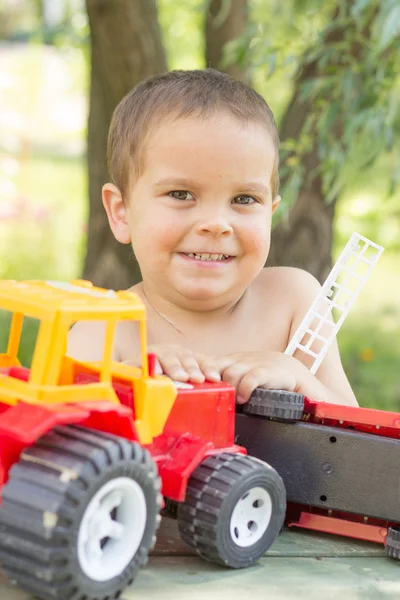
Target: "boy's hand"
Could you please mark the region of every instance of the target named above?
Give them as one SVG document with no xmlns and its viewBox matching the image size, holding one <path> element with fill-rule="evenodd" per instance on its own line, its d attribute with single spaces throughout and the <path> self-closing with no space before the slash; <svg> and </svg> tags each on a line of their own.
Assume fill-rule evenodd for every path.
<svg viewBox="0 0 400 600">
<path fill-rule="evenodd" d="M 202 383 L 206 380 L 213 382 L 218 382 L 222 380 L 214 358 L 199 354 L 195 354 L 190 350 L 179 345 L 157 344 L 148 347 L 148 352 L 156 355 L 158 364 L 157 363 L 156 370 L 159 374 L 163 373 L 172 379 L 177 381 L 184 382 L 190 381 L 196 383 Z M 132 359 L 124 362 L 133 366 L 140 366 L 140 357 L 136 357 Z"/>
<path fill-rule="evenodd" d="M 223 381 L 228 382 L 236 388 L 237 396 L 237 403 L 242 404 L 248 401 L 253 391 L 258 387 L 263 387 L 269 389 L 277 389 L 291 391 L 296 391 L 298 386 L 296 375 L 298 361 L 292 357 L 276 352 L 249 352 L 245 353 L 236 353 L 215 358 L 215 361 L 221 375 Z"/>
</svg>

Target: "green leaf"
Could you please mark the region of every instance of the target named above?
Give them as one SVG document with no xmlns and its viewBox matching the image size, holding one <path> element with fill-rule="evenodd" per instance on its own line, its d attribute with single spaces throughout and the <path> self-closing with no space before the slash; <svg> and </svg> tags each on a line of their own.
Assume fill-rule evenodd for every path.
<svg viewBox="0 0 400 600">
<path fill-rule="evenodd" d="M 395 39 L 397 37 L 400 35 L 400 4 L 396 4 L 388 13 L 384 21 L 380 31 L 379 46 L 379 50 L 382 51 L 389 47 Z"/>
<path fill-rule="evenodd" d="M 266 75 L 267 79 L 268 78 L 275 72 L 277 65 L 277 55 L 276 53 L 272 53 L 268 56 L 267 61 L 268 67 Z"/>
<path fill-rule="evenodd" d="M 344 106 L 346 110 L 350 109 L 358 90 L 355 89 L 355 79 L 354 75 L 352 71 L 347 69 L 343 74 L 342 79 L 342 87 Z"/>
<path fill-rule="evenodd" d="M 304 169 L 301 164 L 299 167 L 290 174 L 283 186 L 282 193 L 282 199 L 283 209 L 286 213 L 290 208 L 296 201 L 300 192 L 304 179 Z"/>
<path fill-rule="evenodd" d="M 231 8 L 231 4 L 232 0 L 221 0 L 221 4 L 220 9 L 213 19 L 212 22 L 212 27 L 218 29 L 223 26 L 229 16 Z"/>
<path fill-rule="evenodd" d="M 321 116 L 319 120 L 319 130 L 322 138 L 327 137 L 331 133 L 332 125 L 336 122 L 340 112 L 340 106 L 338 102 L 334 102 L 329 104 L 326 110 L 322 112 Z"/>
<path fill-rule="evenodd" d="M 385 148 L 389 151 L 393 149 L 394 139 L 394 132 L 392 128 L 390 127 L 386 127 L 385 126 L 384 131 Z"/>
<path fill-rule="evenodd" d="M 351 9 L 351 15 L 357 20 L 359 19 L 366 10 L 372 8 L 370 7 L 374 7 L 375 3 L 373 0 L 356 0 L 353 5 Z"/>
<path fill-rule="evenodd" d="M 325 196 L 325 201 L 328 205 L 335 201 L 338 197 L 341 190 L 343 186 L 343 182 L 338 176 L 327 192 Z"/>
<path fill-rule="evenodd" d="M 391 170 L 391 176 L 389 182 L 388 197 L 393 196 L 393 195 L 398 188 L 400 184 L 400 170 L 398 167 L 397 161 L 394 161 L 394 166 Z"/>
</svg>

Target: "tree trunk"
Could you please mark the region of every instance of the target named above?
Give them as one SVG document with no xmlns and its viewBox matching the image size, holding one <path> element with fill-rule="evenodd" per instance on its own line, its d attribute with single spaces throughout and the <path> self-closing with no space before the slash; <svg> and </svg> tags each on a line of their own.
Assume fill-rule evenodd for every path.
<svg viewBox="0 0 400 600">
<path fill-rule="evenodd" d="M 109 124 L 115 107 L 125 94 L 142 80 L 158 73 L 166 71 L 166 63 L 157 16 L 155 0 L 86 0 L 91 34 L 91 68 L 90 105 L 88 125 L 89 217 L 87 254 L 84 269 L 84 277 L 101 286 L 117 289 L 126 288 L 140 280 L 140 272 L 130 245 L 120 245 L 114 238 L 109 228 L 106 216 L 101 200 L 101 187 L 108 179 L 106 149 Z"/>
<path fill-rule="evenodd" d="M 249 76 L 245 66 L 237 64 L 232 64 L 225 68 L 221 67 L 224 46 L 228 42 L 236 39 L 245 33 L 246 27 L 248 23 L 248 0 L 211 0 L 206 16 L 205 29 L 206 51 L 206 66 L 218 69 L 227 73 L 236 79 L 244 82 L 249 83 Z"/>
<path fill-rule="evenodd" d="M 310 272 L 322 283 L 326 278 L 332 266 L 333 225 L 337 196 L 329 204 L 325 201 L 320 174 L 320 162 L 318 148 L 318 132 L 315 125 L 312 134 L 314 142 L 310 152 L 301 160 L 304 167 L 304 181 L 296 201 L 289 211 L 288 215 L 272 232 L 271 249 L 267 265 L 287 265 L 302 268 Z M 301 131 L 308 116 L 316 111 L 320 99 L 318 95 L 312 101 L 302 98 L 301 89 L 305 82 L 318 76 L 323 76 L 331 70 L 343 68 L 340 64 L 327 60 L 323 68 L 315 61 L 301 65 L 292 99 L 284 116 L 280 130 L 281 142 L 288 139 L 298 140 Z M 350 19 L 345 20 L 337 8 L 322 40 L 328 53 L 329 46 L 345 39 L 348 33 L 354 40 L 349 51 L 356 61 L 361 49 L 359 38 L 354 32 L 354 22 Z M 341 137 L 340 115 L 332 129 L 337 139 Z M 354 1 L 346 4 L 346 14 L 350 15 Z M 330 102 L 325 90 L 323 100 Z M 368 30 L 371 26 L 372 19 L 364 33 L 368 36 Z M 336 27 L 331 26 L 336 21 Z"/>
<path fill-rule="evenodd" d="M 292 266 L 304 269 L 313 274 L 320 282 L 324 281 L 332 266 L 333 221 L 336 198 L 330 204 L 326 203 L 323 195 L 321 178 L 318 173 L 319 161 L 317 142 L 317 135 L 314 134 L 314 144 L 309 154 L 303 158 L 304 174 L 304 181 L 296 201 L 289 211 L 288 216 L 272 230 L 271 248 L 267 264 Z M 281 142 L 287 139 L 298 139 L 303 126 L 308 116 L 313 109 L 313 105 L 310 101 L 301 99 L 300 92 L 302 83 L 315 75 L 315 65 L 311 65 L 303 70 L 297 81 L 295 93 L 284 116 L 280 130 L 280 136 Z"/>
</svg>

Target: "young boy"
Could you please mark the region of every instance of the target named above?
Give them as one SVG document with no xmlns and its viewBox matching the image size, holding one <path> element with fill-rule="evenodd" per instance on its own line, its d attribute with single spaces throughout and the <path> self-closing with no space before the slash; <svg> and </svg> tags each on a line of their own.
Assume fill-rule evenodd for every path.
<svg viewBox="0 0 400 600">
<path fill-rule="evenodd" d="M 226 381 L 236 386 L 238 403 L 246 402 L 256 386 L 297 391 L 322 401 L 357 405 L 356 400 L 342 368 L 336 342 L 332 345 L 316 376 L 311 375 L 307 367 L 307 359 L 287 356 L 283 352 L 319 289 L 319 283 L 308 273 L 292 267 L 264 268 L 269 251 L 272 215 L 279 205 L 278 154 L 278 135 L 272 113 L 262 97 L 244 84 L 214 70 L 175 71 L 143 81 L 125 97 L 115 110 L 109 134 L 109 163 L 113 182 L 103 186 L 103 202 L 113 234 L 119 242 L 132 245 L 144 280 L 130 289 L 142 298 L 147 308 L 149 345 L 164 373 L 180 382 Z M 102 323 L 81 322 L 71 330 L 68 353 L 81 360 L 99 360 L 102 355 L 104 328 Z M 137 332 L 133 323 L 125 322 L 118 327 L 114 351 L 115 360 L 136 364 L 138 360 Z"/>
</svg>

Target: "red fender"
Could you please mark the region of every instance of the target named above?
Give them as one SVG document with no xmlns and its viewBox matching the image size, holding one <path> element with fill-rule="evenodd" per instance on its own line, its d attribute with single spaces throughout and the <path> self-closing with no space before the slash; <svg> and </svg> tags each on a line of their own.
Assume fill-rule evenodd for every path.
<svg viewBox="0 0 400 600">
<path fill-rule="evenodd" d="M 9 470 L 18 459 L 24 448 L 28 447 L 49 431 L 58 425 L 65 425 L 78 424 L 90 428 L 118 435 L 130 440 L 137 440 L 132 411 L 128 407 L 112 403 L 100 401 L 77 404 L 62 404 L 43 406 L 20 402 L 13 406 L 9 406 L 0 403 L 0 495 L 2 486 L 7 482 Z"/>
</svg>

